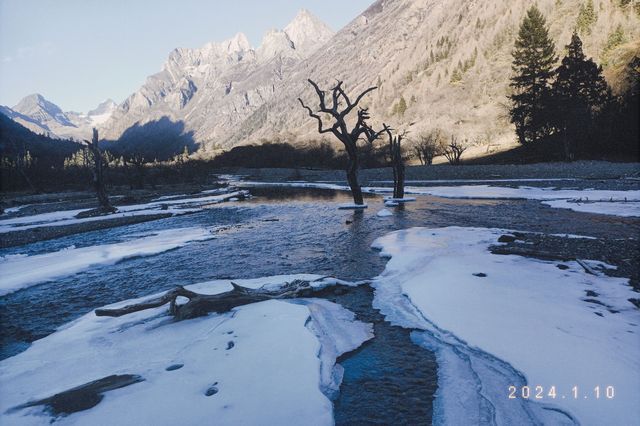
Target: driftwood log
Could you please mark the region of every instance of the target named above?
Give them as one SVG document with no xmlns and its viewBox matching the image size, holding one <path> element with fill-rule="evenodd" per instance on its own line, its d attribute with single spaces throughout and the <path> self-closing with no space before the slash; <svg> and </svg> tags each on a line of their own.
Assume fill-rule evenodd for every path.
<svg viewBox="0 0 640 426">
<path fill-rule="evenodd" d="M 277 289 L 271 290 L 261 289 L 251 289 L 232 283 L 233 289 L 229 291 L 213 295 L 200 294 L 186 289 L 181 285 L 156 298 L 147 300 L 140 303 L 125 306 L 121 308 L 103 309 L 95 309 L 95 315 L 102 316 L 118 317 L 143 310 L 155 308 L 170 304 L 169 313 L 178 320 L 190 319 L 206 315 L 213 312 L 218 313 L 227 312 L 236 307 L 267 300 L 276 299 L 288 299 L 302 297 L 318 297 L 327 291 L 327 287 L 312 287 L 309 281 L 295 280 Z M 339 285 L 330 287 L 330 291 L 343 291 L 350 286 Z M 178 297 L 188 298 L 188 303 L 182 304 L 177 303 Z"/>
</svg>

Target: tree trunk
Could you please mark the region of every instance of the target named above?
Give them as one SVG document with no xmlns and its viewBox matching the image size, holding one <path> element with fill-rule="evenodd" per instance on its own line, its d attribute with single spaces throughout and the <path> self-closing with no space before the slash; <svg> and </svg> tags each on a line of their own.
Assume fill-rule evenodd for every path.
<svg viewBox="0 0 640 426">
<path fill-rule="evenodd" d="M 393 179 L 394 186 L 393 195 L 394 198 L 399 198 L 397 197 L 398 183 L 398 173 L 397 166 L 395 162 L 395 158 L 392 157 L 392 161 Z"/>
<path fill-rule="evenodd" d="M 390 137 L 391 152 L 394 183 L 394 187 L 393 198 L 400 199 L 404 198 L 405 167 L 403 162 L 401 145 L 402 141 L 402 135 L 398 135 L 395 139 Z"/>
<path fill-rule="evenodd" d="M 349 164 L 347 170 L 347 180 L 351 190 L 355 205 L 364 205 L 362 190 L 358 182 L 358 164 L 357 153 L 353 150 L 348 150 L 349 160 Z"/>
<path fill-rule="evenodd" d="M 354 204 L 359 205 L 364 205 L 362 190 L 358 182 L 357 171 L 357 167 L 350 167 L 347 171 L 347 179 L 352 192 L 352 195 L 354 200 Z"/>
<path fill-rule="evenodd" d="M 405 176 L 405 167 L 402 161 L 402 159 L 400 156 L 399 163 L 397 169 L 394 174 L 397 175 L 397 182 L 394 193 L 394 198 L 403 199 L 405 194 L 404 188 Z"/>
<path fill-rule="evenodd" d="M 573 160 L 573 155 L 571 147 L 571 139 L 568 134 L 568 126 L 564 125 L 563 138 L 563 145 L 564 149 L 565 161 L 569 162 Z"/>
<path fill-rule="evenodd" d="M 116 211 L 111 205 L 105 189 L 104 181 L 103 164 L 102 154 L 101 153 L 98 144 L 98 131 L 94 127 L 92 141 L 89 145 L 94 157 L 93 182 L 100 208 L 104 212 L 110 213 Z"/>
</svg>

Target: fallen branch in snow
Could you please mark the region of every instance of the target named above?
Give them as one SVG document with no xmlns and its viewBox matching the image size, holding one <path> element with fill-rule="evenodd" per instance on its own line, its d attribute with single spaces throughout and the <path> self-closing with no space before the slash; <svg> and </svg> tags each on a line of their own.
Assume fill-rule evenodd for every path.
<svg viewBox="0 0 640 426">
<path fill-rule="evenodd" d="M 554 254 L 546 251 L 537 250 L 521 247 L 506 246 L 504 247 L 493 247 L 491 251 L 493 254 L 506 255 L 515 255 L 534 258 L 551 261 L 574 261 L 580 265 L 584 269 L 587 274 L 598 276 L 600 275 L 583 260 L 574 257 Z"/>
<path fill-rule="evenodd" d="M 591 275 L 598 276 L 599 274 L 592 269 L 587 263 L 579 259 L 576 259 L 576 261 L 585 271 L 587 273 Z"/>
<path fill-rule="evenodd" d="M 493 254 L 506 255 L 516 255 L 526 257 L 531 257 L 543 260 L 558 261 L 567 261 L 574 260 L 576 259 L 566 256 L 560 255 L 545 251 L 540 250 L 536 250 L 524 247 L 508 246 L 498 246 L 490 248 Z"/>
<path fill-rule="evenodd" d="M 106 309 L 95 309 L 95 315 L 102 316 L 118 317 L 140 311 L 159 307 L 170 303 L 169 313 L 179 320 L 190 319 L 206 315 L 211 312 L 222 313 L 227 312 L 236 307 L 249 304 L 272 299 L 289 299 L 293 298 L 318 296 L 327 287 L 312 287 L 310 281 L 296 280 L 275 290 L 251 289 L 232 283 L 233 289 L 229 291 L 213 295 L 205 295 L 188 290 L 181 286 L 169 291 L 161 296 L 154 299 L 150 299 L 143 302 L 118 308 Z M 189 299 L 186 304 L 178 304 L 177 297 L 183 297 Z M 332 287 L 336 292 L 336 287 L 351 287 L 344 285 L 338 285 Z"/>
</svg>

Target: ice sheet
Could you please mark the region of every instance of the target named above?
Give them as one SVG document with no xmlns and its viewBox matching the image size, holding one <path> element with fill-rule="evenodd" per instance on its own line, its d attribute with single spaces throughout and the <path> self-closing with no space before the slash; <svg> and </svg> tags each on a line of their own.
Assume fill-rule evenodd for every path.
<svg viewBox="0 0 640 426">
<path fill-rule="evenodd" d="M 485 415 L 505 419 L 502 424 L 530 423 L 531 416 L 547 423 L 549 414 L 560 415 L 551 422 L 570 422 L 573 416 L 582 424 L 633 424 L 640 416 L 640 340 L 638 336 L 640 313 L 627 299 L 637 297 L 625 279 L 588 275 L 577 262 L 566 262 L 567 270 L 561 270 L 555 263 L 516 256 L 491 254 L 488 249 L 504 231 L 492 229 L 451 227 L 438 229 L 417 228 L 391 233 L 377 240 L 374 245 L 391 258 L 384 272 L 376 281 L 376 304 L 391 321 L 409 327 L 425 330 L 425 336 L 416 338 L 438 353 L 443 365 L 459 367 L 443 368 L 437 402 L 438 423 L 448 424 L 464 405 L 455 404 L 462 398 L 468 401 L 469 416 Z M 539 400 L 508 399 L 508 385 L 521 386 L 526 383 L 532 388 L 543 386 L 545 398 Z M 607 386 L 614 386 L 616 397 L 609 399 L 602 395 Z M 547 396 L 551 386 L 556 386 L 556 399 Z M 578 398 L 574 398 L 572 389 L 578 385 Z M 600 386 L 600 398 L 596 399 L 595 386 Z M 567 415 L 548 409 L 555 407 Z M 532 404 L 534 400 L 548 405 Z"/>
<path fill-rule="evenodd" d="M 39 407 L 6 412 L 11 408 L 32 400 L 39 399 L 112 374 L 139 374 L 145 381 L 124 388 L 107 392 L 104 399 L 95 407 L 56 419 L 57 424 L 173 425 L 178 424 L 288 424 L 333 425 L 332 404 L 322 390 L 324 384 L 331 384 L 335 376 L 331 367 L 337 356 L 358 346 L 370 337 L 371 326 L 354 320 L 353 314 L 339 306 L 323 300 L 309 299 L 291 302 L 274 300 L 238 307 L 230 313 L 177 322 L 168 318 L 166 306 L 117 318 L 97 317 L 91 312 L 49 336 L 36 342 L 25 352 L 0 362 L 0 423 L 16 425 L 48 424 L 52 418 Z M 237 280 L 243 285 L 257 287 L 265 284 L 275 286 L 283 284 L 285 280 L 319 278 L 310 274 L 253 280 Z M 231 289 L 230 281 L 220 280 L 189 287 L 215 293 Z M 321 285 L 327 285 L 333 280 L 323 280 Z M 115 305 L 125 305 L 134 301 L 124 301 Z M 167 371 L 170 365 L 177 369 Z M 327 370 L 331 377 L 324 377 Z"/>
<path fill-rule="evenodd" d="M 201 197 L 179 198 L 153 201 L 149 203 L 121 206 L 117 207 L 118 212 L 114 214 L 80 219 L 76 218 L 77 214 L 88 211 L 88 209 L 67 210 L 20 217 L 10 219 L 0 220 L 0 233 L 19 231 L 45 226 L 60 226 L 133 216 L 167 214 L 179 215 L 197 211 L 203 206 L 238 199 L 249 195 L 248 191 L 234 191 L 228 193 Z"/>
<path fill-rule="evenodd" d="M 569 209 L 580 212 L 594 213 L 599 214 L 612 215 L 626 217 L 640 217 L 640 202 L 635 201 L 621 202 L 600 202 L 580 203 L 569 200 L 553 200 L 542 202 L 551 207 Z"/>
<path fill-rule="evenodd" d="M 214 237 L 210 230 L 203 228 L 182 228 L 158 231 L 147 236 L 118 243 L 78 248 L 73 247 L 54 252 L 30 256 L 22 255 L 12 255 L 0 257 L 0 295 L 4 295 L 39 283 L 74 274 L 95 265 L 112 264 L 128 258 L 140 256 L 148 256 L 180 247 L 190 242 L 209 239 Z"/>
<path fill-rule="evenodd" d="M 640 190 L 631 190 L 627 191 L 586 189 L 582 190 L 568 189 L 545 188 L 521 186 L 516 188 L 484 185 L 463 185 L 459 186 L 430 186 L 426 187 L 410 186 L 405 187 L 405 194 L 422 195 L 430 195 L 446 198 L 469 199 L 523 199 L 540 200 L 553 207 L 568 208 L 578 211 L 611 215 L 628 216 L 640 216 Z M 251 187 L 284 187 L 324 189 L 346 191 L 350 190 L 348 186 L 329 183 L 311 182 L 281 182 L 275 183 L 246 181 L 236 183 L 240 186 Z M 381 194 L 393 193 L 393 189 L 389 187 L 362 187 L 363 192 Z M 568 202 L 568 200 L 575 201 L 585 201 L 585 203 Z"/>
</svg>

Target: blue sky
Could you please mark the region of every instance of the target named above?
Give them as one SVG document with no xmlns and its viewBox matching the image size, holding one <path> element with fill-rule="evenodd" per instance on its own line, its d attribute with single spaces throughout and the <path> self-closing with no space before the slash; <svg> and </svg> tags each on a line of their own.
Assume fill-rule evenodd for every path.
<svg viewBox="0 0 640 426">
<path fill-rule="evenodd" d="M 169 52 L 176 47 L 200 47 L 210 41 L 221 41 L 243 31 L 254 47 L 258 45 L 265 31 L 272 28 L 283 28 L 296 14 L 299 9 L 306 8 L 337 31 L 369 6 L 374 0 L 151 0 L 0 0 L 0 104 L 13 106 L 23 97 L 32 93 L 40 93 L 63 109 L 86 112 L 108 97 L 120 102 L 142 85 L 147 76 L 159 71 Z"/>
</svg>

